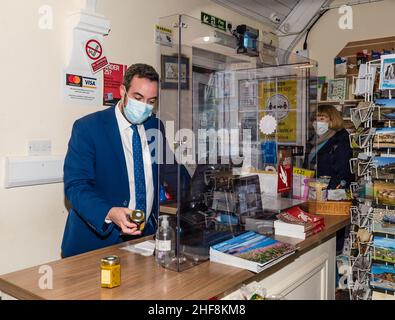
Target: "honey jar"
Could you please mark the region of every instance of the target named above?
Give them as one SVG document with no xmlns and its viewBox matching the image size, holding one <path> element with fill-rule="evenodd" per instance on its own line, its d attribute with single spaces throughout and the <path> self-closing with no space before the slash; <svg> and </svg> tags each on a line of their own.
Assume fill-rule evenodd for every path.
<svg viewBox="0 0 395 320">
<path fill-rule="evenodd" d="M 145 226 L 145 215 L 144 211 L 140 210 L 133 210 L 131 214 L 130 215 L 130 221 L 136 224 L 139 231 L 143 231 Z"/>
<path fill-rule="evenodd" d="M 113 288 L 121 285 L 121 272 L 120 259 L 118 256 L 112 255 L 113 256 L 108 256 L 101 259 L 101 287 L 104 288 Z"/>
</svg>

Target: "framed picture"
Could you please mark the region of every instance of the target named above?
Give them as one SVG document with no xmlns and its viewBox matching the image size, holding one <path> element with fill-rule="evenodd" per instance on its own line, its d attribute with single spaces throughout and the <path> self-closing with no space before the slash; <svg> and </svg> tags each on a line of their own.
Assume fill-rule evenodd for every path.
<svg viewBox="0 0 395 320">
<path fill-rule="evenodd" d="M 395 54 L 391 54 L 389 55 L 382 55 L 381 58 L 380 82 L 379 89 L 384 90 L 390 90 L 395 89 Z"/>
<path fill-rule="evenodd" d="M 347 78 L 336 78 L 338 79 L 333 79 L 329 80 L 328 87 L 328 100 L 341 101 L 342 101 L 346 100 L 347 90 Z"/>
<path fill-rule="evenodd" d="M 179 65 L 178 60 L 178 56 L 173 56 L 161 55 L 161 89 L 178 89 L 178 78 L 179 74 L 178 67 Z M 181 89 L 188 90 L 189 88 L 189 58 L 185 57 L 181 57 L 181 70 L 180 74 L 181 78 Z"/>
</svg>

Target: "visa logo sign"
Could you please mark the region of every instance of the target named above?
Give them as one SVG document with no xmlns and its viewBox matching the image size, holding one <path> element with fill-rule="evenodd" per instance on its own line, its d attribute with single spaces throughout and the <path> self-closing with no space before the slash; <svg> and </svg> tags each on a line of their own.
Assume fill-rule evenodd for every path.
<svg viewBox="0 0 395 320">
<path fill-rule="evenodd" d="M 96 79 L 90 78 L 83 78 L 83 87 L 96 87 Z"/>
</svg>

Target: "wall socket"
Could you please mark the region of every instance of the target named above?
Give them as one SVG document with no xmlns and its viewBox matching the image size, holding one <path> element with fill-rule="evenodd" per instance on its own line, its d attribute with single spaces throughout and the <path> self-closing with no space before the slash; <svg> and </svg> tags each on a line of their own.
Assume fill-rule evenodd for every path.
<svg viewBox="0 0 395 320">
<path fill-rule="evenodd" d="M 51 153 L 51 141 L 49 140 L 34 140 L 28 142 L 28 155 L 31 156 L 35 156 L 50 155 Z"/>
</svg>

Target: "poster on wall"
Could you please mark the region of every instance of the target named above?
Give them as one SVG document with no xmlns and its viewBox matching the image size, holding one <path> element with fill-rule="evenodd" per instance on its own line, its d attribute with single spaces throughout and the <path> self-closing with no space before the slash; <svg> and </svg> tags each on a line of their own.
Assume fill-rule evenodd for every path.
<svg viewBox="0 0 395 320">
<path fill-rule="evenodd" d="M 126 65 L 111 63 L 103 70 L 104 79 L 103 100 L 103 105 L 110 106 L 117 104 L 121 98 L 120 93 L 120 87 L 122 84 L 124 75 L 127 69 Z"/>
<path fill-rule="evenodd" d="M 259 81 L 258 89 L 259 119 L 261 119 L 266 115 L 270 115 L 276 119 L 277 123 L 277 139 L 279 143 L 294 144 L 297 142 L 297 95 L 297 79 L 275 79 Z M 265 136 L 261 131 L 260 136 L 261 139 L 265 139 Z"/>
<path fill-rule="evenodd" d="M 391 90 L 395 89 L 395 54 L 390 54 L 388 55 L 382 55 L 381 58 L 380 84 L 379 86 L 380 90 Z"/>
<path fill-rule="evenodd" d="M 64 101 L 68 103 L 90 105 L 100 106 L 99 89 L 99 81 L 98 77 L 86 73 L 80 72 L 74 72 L 71 70 L 64 70 L 62 77 L 62 84 Z"/>
</svg>

